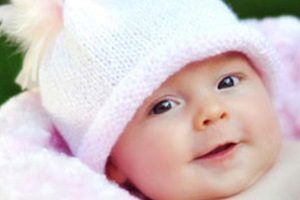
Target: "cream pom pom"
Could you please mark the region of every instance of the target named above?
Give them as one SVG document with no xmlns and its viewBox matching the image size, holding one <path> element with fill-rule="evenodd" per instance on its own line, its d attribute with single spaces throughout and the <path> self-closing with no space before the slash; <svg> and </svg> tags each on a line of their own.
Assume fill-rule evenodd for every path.
<svg viewBox="0 0 300 200">
<path fill-rule="evenodd" d="M 5 5 L 0 7 L 0 15 L 1 25 L 0 30 L 8 35 L 12 39 L 20 43 L 22 47 L 26 52 L 22 69 L 16 81 L 24 89 L 36 88 L 38 84 L 38 71 L 41 59 L 45 50 L 51 41 L 63 26 L 63 18 L 62 14 L 63 6 L 63 0 L 12 0 L 11 4 Z"/>
</svg>

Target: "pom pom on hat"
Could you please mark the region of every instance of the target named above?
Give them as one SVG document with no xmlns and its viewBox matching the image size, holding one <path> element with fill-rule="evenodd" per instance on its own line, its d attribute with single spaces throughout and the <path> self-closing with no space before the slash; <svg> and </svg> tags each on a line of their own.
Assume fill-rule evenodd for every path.
<svg viewBox="0 0 300 200">
<path fill-rule="evenodd" d="M 52 38 L 59 32 L 63 24 L 62 10 L 63 4 L 63 0 L 12 0 L 11 4 L 2 6 L 0 8 L 0 16 L 1 24 L 0 31 L 9 34 L 10 38 L 21 44 L 22 50 L 27 51 L 24 60 L 22 70 L 17 78 L 16 82 L 21 85 L 22 89 L 37 87 L 38 78 L 38 69 L 44 52 Z"/>
</svg>

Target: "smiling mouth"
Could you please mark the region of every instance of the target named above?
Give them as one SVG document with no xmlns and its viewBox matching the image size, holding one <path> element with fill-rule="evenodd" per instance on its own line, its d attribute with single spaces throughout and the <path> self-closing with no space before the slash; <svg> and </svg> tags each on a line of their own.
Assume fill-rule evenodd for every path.
<svg viewBox="0 0 300 200">
<path fill-rule="evenodd" d="M 231 152 L 237 145 L 237 143 L 229 142 L 231 143 L 228 143 L 221 145 L 218 146 L 212 150 L 206 153 L 205 154 L 198 157 L 195 159 L 208 159 L 220 157 L 224 156 Z"/>
</svg>

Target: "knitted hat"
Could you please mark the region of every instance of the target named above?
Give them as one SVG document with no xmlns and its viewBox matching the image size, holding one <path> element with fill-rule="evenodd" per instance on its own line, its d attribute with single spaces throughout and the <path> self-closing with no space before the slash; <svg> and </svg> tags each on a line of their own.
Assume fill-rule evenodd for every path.
<svg viewBox="0 0 300 200">
<path fill-rule="evenodd" d="M 65 0 L 62 10 L 63 14 L 63 25 L 55 40 L 48 45 L 40 63 L 38 80 L 43 104 L 61 134 L 69 145 L 73 153 L 94 169 L 103 172 L 107 158 L 113 146 L 124 129 L 146 97 L 152 94 L 166 79 L 189 63 L 200 60 L 230 51 L 237 51 L 246 55 L 253 63 L 268 88 L 272 89 L 274 70 L 278 63 L 273 51 L 263 37 L 256 31 L 242 25 L 230 9 L 221 0 L 92 0 Z"/>
</svg>

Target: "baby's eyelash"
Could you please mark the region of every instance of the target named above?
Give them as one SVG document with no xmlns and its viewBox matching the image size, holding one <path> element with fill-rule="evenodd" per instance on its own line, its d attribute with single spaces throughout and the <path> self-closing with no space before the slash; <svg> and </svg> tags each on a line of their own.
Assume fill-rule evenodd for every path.
<svg viewBox="0 0 300 200">
<path fill-rule="evenodd" d="M 149 112 L 147 113 L 150 115 L 157 115 L 162 114 L 166 112 L 167 112 L 173 108 L 177 105 L 178 105 L 178 102 L 174 100 L 170 99 L 165 99 L 158 101 L 159 102 L 153 104 L 150 108 L 151 108 Z"/>
<path fill-rule="evenodd" d="M 218 90 L 225 89 L 237 86 L 244 78 L 244 75 L 240 73 L 230 73 L 232 74 L 228 74 L 222 77 L 217 83 L 217 88 Z"/>
</svg>

